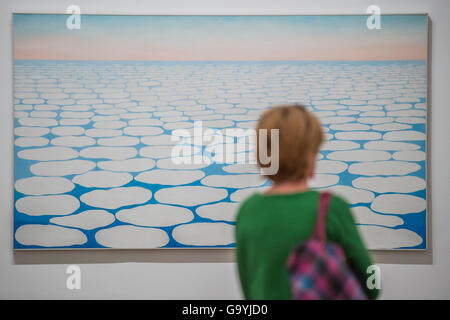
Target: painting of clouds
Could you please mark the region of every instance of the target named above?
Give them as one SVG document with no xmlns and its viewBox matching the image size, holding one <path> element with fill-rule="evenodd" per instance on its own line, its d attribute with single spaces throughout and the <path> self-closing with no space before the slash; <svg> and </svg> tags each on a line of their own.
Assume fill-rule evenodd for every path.
<svg viewBox="0 0 450 320">
<path fill-rule="evenodd" d="M 264 110 L 281 103 L 303 103 L 321 119 L 327 140 L 321 149 L 312 188 L 332 190 L 350 203 L 360 231 L 370 249 L 427 249 L 426 153 L 427 93 L 427 15 L 382 15 L 380 29 L 368 30 L 365 15 L 337 16 L 138 16 L 82 15 L 80 29 L 67 29 L 65 14 L 14 14 L 14 249 L 189 248 L 221 248 L 234 246 L 234 218 L 240 202 L 254 192 L 260 192 L 269 186 L 269 181 L 260 175 L 252 161 L 239 161 L 238 155 L 251 160 L 255 144 L 247 143 L 241 151 L 216 148 L 239 138 L 226 135 L 225 129 L 252 129 Z M 176 161 L 173 148 L 189 145 Z M 201 161 L 185 162 L 187 155 L 200 156 Z M 200 143 L 191 143 L 200 136 Z"/>
</svg>

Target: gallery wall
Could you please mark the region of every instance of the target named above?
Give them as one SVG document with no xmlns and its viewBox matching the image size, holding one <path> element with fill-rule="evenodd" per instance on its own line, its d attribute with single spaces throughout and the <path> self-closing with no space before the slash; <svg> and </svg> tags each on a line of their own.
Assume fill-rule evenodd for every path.
<svg viewBox="0 0 450 320">
<path fill-rule="evenodd" d="M 364 14 L 368 5 L 377 4 L 383 13 L 428 13 L 431 21 L 430 48 L 431 52 L 430 71 L 428 140 L 429 240 L 428 251 L 400 252 L 373 252 L 374 257 L 381 267 L 383 299 L 450 298 L 450 234 L 447 230 L 450 223 L 450 213 L 446 202 L 450 185 L 450 150 L 449 146 L 450 128 L 447 123 L 450 118 L 449 100 L 450 46 L 448 35 L 450 28 L 450 3 L 446 0 L 420 1 L 346 1 L 268 1 L 181 1 L 59 1 L 5 0 L 0 3 L 0 36 L 1 40 L 0 59 L 1 144 L 0 217 L 0 298 L 87 299 L 238 299 L 242 297 L 239 285 L 233 250 L 225 249 L 214 250 L 204 249 L 133 250 L 129 251 L 112 250 L 98 251 L 93 250 L 70 252 L 61 250 L 38 252 L 13 252 L 12 247 L 13 216 L 12 212 L 13 186 L 12 55 L 12 12 L 45 13 L 64 13 L 69 5 L 76 4 L 81 8 L 81 13 L 112 14 L 296 14 Z M 67 266 L 77 264 L 81 269 L 81 290 L 70 290 L 66 288 Z"/>
</svg>

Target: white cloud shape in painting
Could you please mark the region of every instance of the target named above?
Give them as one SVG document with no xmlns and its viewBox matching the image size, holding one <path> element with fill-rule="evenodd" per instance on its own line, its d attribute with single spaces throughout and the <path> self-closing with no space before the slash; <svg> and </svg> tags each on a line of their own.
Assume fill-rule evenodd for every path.
<svg viewBox="0 0 450 320">
<path fill-rule="evenodd" d="M 86 158 L 102 159 L 102 158 L 106 159 L 115 160 L 122 160 L 134 157 L 137 155 L 137 150 L 132 147 L 89 147 L 81 150 L 80 152 L 80 156 Z"/>
<path fill-rule="evenodd" d="M 247 187 L 254 187 L 263 185 L 267 180 L 258 174 L 234 174 L 236 175 L 229 174 L 224 175 L 210 175 L 202 179 L 201 182 L 204 185 L 214 187 L 240 188 Z"/>
<path fill-rule="evenodd" d="M 140 156 L 144 157 L 155 158 L 166 158 L 171 157 L 173 149 L 175 147 L 171 146 L 159 145 L 161 146 L 152 146 L 142 147 L 139 151 Z M 187 148 L 187 150 L 183 150 L 183 156 L 188 156 L 197 153 L 201 150 L 197 147 L 189 147 L 191 148 Z"/>
<path fill-rule="evenodd" d="M 194 223 L 186 224 L 175 227 L 172 233 L 174 240 L 184 245 L 199 246 L 209 246 L 228 245 L 235 242 L 234 233 L 234 226 L 226 223 L 219 222 L 209 223 L 204 222 L 202 223 Z"/>
<path fill-rule="evenodd" d="M 160 127 L 144 126 L 138 126 L 134 127 L 128 127 L 124 128 L 124 133 L 128 135 L 135 136 L 142 136 L 157 135 L 163 133 L 163 131 Z"/>
<path fill-rule="evenodd" d="M 58 123 L 55 119 L 41 118 L 19 118 L 19 120 L 18 120 L 20 124 L 26 126 L 30 126 L 35 127 L 33 126 L 40 127 L 49 127 L 58 125 Z"/>
<path fill-rule="evenodd" d="M 157 119 L 132 119 L 134 120 L 129 120 L 128 124 L 131 126 L 159 126 L 163 125 L 163 122 Z"/>
<path fill-rule="evenodd" d="M 192 157 L 184 157 L 186 158 L 178 157 L 174 157 L 176 158 L 159 159 L 156 163 L 157 167 L 163 169 L 172 169 L 183 170 L 187 169 L 194 170 L 204 168 L 210 165 L 210 163 L 203 161 L 201 162 L 203 163 L 194 163 Z M 190 160 L 190 163 L 186 162 Z M 178 161 L 180 162 L 178 165 Z"/>
<path fill-rule="evenodd" d="M 416 103 L 415 106 L 415 108 L 422 109 L 426 109 L 427 107 L 426 103 Z"/>
<path fill-rule="evenodd" d="M 20 137 L 15 140 L 15 145 L 19 146 L 20 147 L 38 147 L 47 145 L 49 142 L 50 141 L 46 138 L 40 137 Z"/>
<path fill-rule="evenodd" d="M 413 128 L 409 125 L 397 123 L 386 123 L 384 124 L 377 124 L 372 126 L 372 129 L 378 131 L 384 131 L 403 130 L 409 129 Z"/>
<path fill-rule="evenodd" d="M 104 210 L 88 210 L 80 213 L 61 217 L 55 217 L 50 219 L 49 221 L 54 224 L 71 227 L 78 228 L 86 230 L 91 230 L 109 225 L 115 221 L 114 215 Z"/>
<path fill-rule="evenodd" d="M 185 128 L 189 128 L 193 127 L 193 123 L 192 122 L 182 121 L 180 122 L 165 123 L 163 126 L 164 129 L 169 130 L 181 129 Z M 161 129 L 161 133 L 163 132 Z"/>
<path fill-rule="evenodd" d="M 73 183 L 67 179 L 58 177 L 30 177 L 17 180 L 15 184 L 15 189 L 19 192 L 28 195 L 35 195 L 56 194 L 65 193 L 71 191 L 74 187 Z"/>
<path fill-rule="evenodd" d="M 124 113 L 119 116 L 123 119 L 140 119 L 151 118 L 151 114 L 149 113 Z"/>
<path fill-rule="evenodd" d="M 315 105 L 314 107 L 315 109 L 324 110 L 336 110 L 343 109 L 347 108 L 343 105 L 329 104 L 326 104 L 322 105 Z"/>
<path fill-rule="evenodd" d="M 154 146 L 155 145 L 175 145 L 179 143 L 179 141 L 172 141 L 171 138 L 173 136 L 166 134 L 160 134 L 162 135 L 152 136 L 146 136 L 141 138 L 141 142 L 146 145 Z"/>
<path fill-rule="evenodd" d="M 309 183 L 311 187 L 316 188 L 326 187 L 337 184 L 339 180 L 340 179 L 338 175 L 326 174 L 315 174 L 313 178 L 309 180 Z"/>
<path fill-rule="evenodd" d="M 403 214 L 416 213 L 421 212 L 426 209 L 426 200 L 422 198 L 416 196 L 404 194 L 382 194 L 375 198 L 371 205 L 371 209 L 378 212 L 390 214 Z"/>
<path fill-rule="evenodd" d="M 100 129 L 119 129 L 124 127 L 128 124 L 126 122 L 122 121 L 98 121 L 93 124 L 94 129 L 95 128 Z"/>
<path fill-rule="evenodd" d="M 362 123 L 369 124 L 379 124 L 393 122 L 394 118 L 390 117 L 359 117 L 357 121 Z"/>
<path fill-rule="evenodd" d="M 336 139 L 343 140 L 376 140 L 381 139 L 381 134 L 377 132 L 369 131 L 352 131 L 348 132 L 337 132 L 335 135 Z"/>
<path fill-rule="evenodd" d="M 137 204 L 141 204 L 146 202 L 150 199 L 152 195 L 151 191 L 144 188 L 138 187 L 120 187 L 107 190 L 94 190 L 86 193 L 81 196 L 80 199 L 82 202 L 90 206 L 95 207 L 109 209 L 116 209 L 124 206 Z"/>
<path fill-rule="evenodd" d="M 241 164 L 237 163 L 239 164 L 233 164 L 222 167 L 222 170 L 228 173 L 260 173 L 260 170 L 258 166 L 254 164 Z"/>
<path fill-rule="evenodd" d="M 63 118 L 65 119 L 60 119 L 59 123 L 63 126 L 72 126 L 85 125 L 89 123 L 90 123 L 91 120 L 89 119 L 77 119 Z"/>
<path fill-rule="evenodd" d="M 362 203 L 367 203 L 372 201 L 375 197 L 374 193 L 370 191 L 353 188 L 354 187 L 343 185 L 336 185 L 326 189 L 329 189 L 345 199 L 345 200 L 351 204 Z"/>
<path fill-rule="evenodd" d="M 44 196 L 28 196 L 18 199 L 15 204 L 16 209 L 20 212 L 29 215 L 33 216 L 50 215 L 64 215 L 71 214 L 79 208 L 80 204 L 77 198 L 70 195 L 46 195 Z"/>
<path fill-rule="evenodd" d="M 364 148 L 366 149 L 379 150 L 415 150 L 420 148 L 420 146 L 416 144 L 410 143 L 401 142 L 385 141 L 371 141 L 364 144 Z"/>
<path fill-rule="evenodd" d="M 120 117 L 116 115 L 108 115 L 104 116 L 94 116 L 92 119 L 92 121 L 96 122 L 101 121 L 116 121 L 120 120 Z"/>
<path fill-rule="evenodd" d="M 368 225 L 362 225 L 358 227 L 369 249 L 393 249 L 403 247 L 413 247 L 421 244 L 423 240 L 418 234 L 412 231 L 405 229 L 393 229 L 385 227 Z"/>
<path fill-rule="evenodd" d="M 367 125 L 358 123 L 346 123 L 344 124 L 334 124 L 330 125 L 330 129 L 334 130 L 349 131 L 369 130 L 371 126 Z"/>
<path fill-rule="evenodd" d="M 75 183 L 80 185 L 84 187 L 93 188 L 106 188 L 119 187 L 124 185 L 130 182 L 133 178 L 131 174 L 123 172 L 95 171 L 91 171 L 77 176 L 76 176 L 71 180 Z"/>
<path fill-rule="evenodd" d="M 113 137 L 122 135 L 122 131 L 117 129 L 99 129 L 95 128 L 93 129 L 89 129 L 86 131 L 86 135 L 88 136 L 95 137 Z"/>
<path fill-rule="evenodd" d="M 422 151 L 417 151 L 403 151 L 395 152 L 393 155 L 393 159 L 397 160 L 412 161 L 424 161 L 426 158 L 426 153 Z"/>
<path fill-rule="evenodd" d="M 175 185 L 179 185 L 191 183 L 204 177 L 205 175 L 203 171 L 197 170 L 188 170 L 184 171 L 180 170 L 178 171 L 168 170 L 154 169 L 154 170 L 143 172 L 137 175 L 135 178 L 137 181 L 150 184 Z"/>
<path fill-rule="evenodd" d="M 395 121 L 402 123 L 415 124 L 426 123 L 426 118 L 412 117 L 399 117 L 395 119 L 397 120 Z"/>
<path fill-rule="evenodd" d="M 389 111 L 397 110 L 401 110 L 413 108 L 411 104 L 386 104 L 384 108 Z"/>
<path fill-rule="evenodd" d="M 79 230 L 50 225 L 32 224 L 23 225 L 18 228 L 15 233 L 15 237 L 16 241 L 23 245 L 33 245 L 45 247 L 62 247 L 83 244 L 87 242 L 87 237 Z"/>
<path fill-rule="evenodd" d="M 89 138 L 91 137 L 81 136 L 65 136 L 61 137 L 55 138 L 51 140 L 51 144 L 58 146 L 75 147 L 81 147 L 94 145 L 96 143 L 95 139 Z"/>
<path fill-rule="evenodd" d="M 346 141 L 335 140 L 331 141 L 327 141 L 322 145 L 320 149 L 323 150 L 348 150 L 360 148 L 360 144 L 352 141 Z"/>
<path fill-rule="evenodd" d="M 422 110 L 402 110 L 398 111 L 391 111 L 387 113 L 388 116 L 401 117 L 421 117 L 425 118 L 426 116 L 426 111 Z"/>
<path fill-rule="evenodd" d="M 57 161 L 41 162 L 34 164 L 30 167 L 30 170 L 33 174 L 43 176 L 63 176 L 75 174 L 81 174 L 85 172 L 89 171 L 95 168 L 95 163 L 91 161 L 83 160 L 70 160 L 68 161 Z"/>
<path fill-rule="evenodd" d="M 56 112 L 50 111 L 32 111 L 30 114 L 31 117 L 36 118 L 55 118 L 57 114 Z"/>
<path fill-rule="evenodd" d="M 14 130 L 14 134 L 18 136 L 29 137 L 37 137 L 45 135 L 49 133 L 51 131 L 47 128 L 37 127 L 25 127 L 21 126 L 23 127 L 16 127 Z"/>
<path fill-rule="evenodd" d="M 93 112 L 85 111 L 63 111 L 60 113 L 60 117 L 65 118 L 91 118 L 94 114 Z"/>
<path fill-rule="evenodd" d="M 404 96 L 406 97 L 396 97 L 393 99 L 397 102 L 419 102 L 419 99 L 415 97 L 410 97 Z"/>
<path fill-rule="evenodd" d="M 426 185 L 425 180 L 421 178 L 413 176 L 403 176 L 399 177 L 361 177 L 357 178 L 352 181 L 353 186 L 360 188 L 374 191 L 378 193 L 396 192 L 397 193 L 410 193 L 424 189 Z"/>
<path fill-rule="evenodd" d="M 374 212 L 368 208 L 363 206 L 359 206 L 357 207 L 352 207 L 351 210 L 354 216 L 356 223 L 361 224 L 366 224 L 379 225 L 389 227 L 393 227 L 401 225 L 405 222 L 399 217 L 393 215 L 379 214 Z"/>
<path fill-rule="evenodd" d="M 402 161 L 377 161 L 373 162 L 366 162 L 354 163 L 349 166 L 348 172 L 353 174 L 370 176 L 383 175 L 404 175 L 420 170 L 421 166 L 415 163 L 408 162 Z"/>
<path fill-rule="evenodd" d="M 422 132 L 411 130 L 406 130 L 404 131 L 396 131 L 388 132 L 383 135 L 383 139 L 385 140 L 402 141 L 408 140 L 410 141 L 414 141 L 425 140 L 426 137 L 424 133 Z"/>
<path fill-rule="evenodd" d="M 315 173 L 333 173 L 335 174 L 340 173 L 346 170 L 348 166 L 345 162 L 338 161 L 324 160 L 318 160 L 316 163 Z"/>
<path fill-rule="evenodd" d="M 78 152 L 73 149 L 65 147 L 46 147 L 44 148 L 28 149 L 18 152 L 17 155 L 20 158 L 30 160 L 46 161 L 57 160 L 65 160 L 72 159 L 78 157 Z"/>
<path fill-rule="evenodd" d="M 201 206 L 196 209 L 196 213 L 201 217 L 210 219 L 215 220 L 234 221 L 239 207 L 239 203 L 231 202 L 221 202 L 213 204 L 205 205 Z"/>
<path fill-rule="evenodd" d="M 101 161 L 96 164 L 100 168 L 104 170 L 123 172 L 138 172 L 145 171 L 151 169 L 155 166 L 155 162 L 153 159 L 145 158 L 133 158 L 125 160 Z"/>
<path fill-rule="evenodd" d="M 194 206 L 207 203 L 212 202 L 218 201 L 224 199 L 229 193 L 224 189 L 215 188 L 200 186 L 181 186 L 179 187 L 174 187 L 162 189 L 158 190 L 155 194 L 155 198 L 158 202 L 172 204 L 188 206 Z"/>
<path fill-rule="evenodd" d="M 352 117 L 338 116 L 334 117 L 325 117 L 320 119 L 320 122 L 323 124 L 335 124 L 351 122 L 355 120 L 357 118 Z"/>
<path fill-rule="evenodd" d="M 113 248 L 129 249 L 146 248 L 156 248 L 164 246 L 169 242 L 169 238 L 166 232 L 160 229 L 155 228 L 131 226 L 127 225 L 123 225 L 110 228 L 102 229 L 95 234 L 95 238 L 98 243 L 103 246 Z"/>
<path fill-rule="evenodd" d="M 123 222 L 141 226 L 165 227 L 190 222 L 194 217 L 193 213 L 189 209 L 175 206 L 159 204 L 147 204 L 149 205 L 140 206 L 129 209 L 123 209 L 116 213 L 116 218 Z"/>
<path fill-rule="evenodd" d="M 75 136 L 80 135 L 85 133 L 85 132 L 84 128 L 77 126 L 60 126 L 58 127 L 52 128 L 51 133 L 55 135 L 62 136 Z"/>
<path fill-rule="evenodd" d="M 67 105 L 69 106 L 64 106 L 63 105 L 62 110 L 67 111 L 87 111 L 91 109 L 92 108 L 88 105 Z"/>
<path fill-rule="evenodd" d="M 328 154 L 327 157 L 328 159 L 346 161 L 372 161 L 383 160 L 387 160 L 392 156 L 388 152 L 384 151 L 359 150 L 350 150 L 348 151 L 335 151 Z"/>
<path fill-rule="evenodd" d="M 256 127 L 257 123 L 257 121 L 241 121 L 236 123 L 236 127 L 250 129 L 254 129 Z"/>
<path fill-rule="evenodd" d="M 139 144 L 139 139 L 135 137 L 121 136 L 118 137 L 98 139 L 98 145 L 107 146 L 133 146 Z"/>
</svg>

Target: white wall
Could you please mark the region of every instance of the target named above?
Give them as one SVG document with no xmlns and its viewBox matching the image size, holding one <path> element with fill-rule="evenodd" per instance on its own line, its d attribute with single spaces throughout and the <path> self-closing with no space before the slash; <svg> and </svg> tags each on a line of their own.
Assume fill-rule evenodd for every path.
<svg viewBox="0 0 450 320">
<path fill-rule="evenodd" d="M 64 1 L 2 0 L 0 4 L 0 147 L 1 152 L 0 188 L 0 298 L 38 298 L 129 299 L 240 299 L 241 295 L 232 250 L 189 250 L 99 251 L 12 252 L 12 228 L 13 224 L 12 203 L 13 178 L 12 111 L 12 12 L 63 13 L 69 4 L 79 4 L 83 13 L 116 14 L 364 14 L 368 5 L 375 4 L 381 7 L 382 13 L 429 13 L 432 23 L 431 64 L 431 96 L 429 162 L 431 169 L 429 179 L 430 201 L 430 249 L 426 252 L 390 253 L 374 253 L 375 259 L 381 263 L 384 299 L 416 299 L 425 298 L 450 299 L 450 213 L 448 201 L 450 186 L 450 87 L 449 83 L 450 69 L 450 0 L 419 1 L 392 1 L 386 0 L 368 1 L 346 0 L 310 1 L 288 0 L 230 0 L 224 1 L 204 0 L 124 1 L 92 0 Z M 69 264 L 79 264 L 82 272 L 82 289 L 78 291 L 66 290 L 66 269 Z"/>
</svg>

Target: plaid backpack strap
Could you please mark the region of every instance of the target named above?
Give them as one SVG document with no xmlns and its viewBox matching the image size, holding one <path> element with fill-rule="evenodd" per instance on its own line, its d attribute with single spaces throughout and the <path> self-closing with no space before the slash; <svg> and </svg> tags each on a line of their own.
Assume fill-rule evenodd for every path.
<svg viewBox="0 0 450 320">
<path fill-rule="evenodd" d="M 316 226 L 313 233 L 312 238 L 320 241 L 325 244 L 326 240 L 326 218 L 328 207 L 330 201 L 331 195 L 328 191 L 324 191 L 319 194 L 319 200 L 317 218 Z"/>
</svg>

